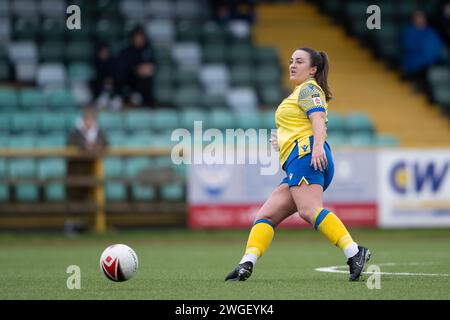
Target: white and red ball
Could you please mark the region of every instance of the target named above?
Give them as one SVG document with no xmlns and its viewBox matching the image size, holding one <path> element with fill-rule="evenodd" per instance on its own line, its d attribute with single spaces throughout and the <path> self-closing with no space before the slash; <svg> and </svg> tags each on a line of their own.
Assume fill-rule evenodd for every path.
<svg viewBox="0 0 450 320">
<path fill-rule="evenodd" d="M 123 244 L 115 244 L 106 248 L 103 252 L 100 258 L 100 268 L 104 274 L 107 278 L 113 281 L 119 282 L 128 280 L 136 273 L 138 266 L 138 258 L 134 250 L 127 246 Z"/>
</svg>

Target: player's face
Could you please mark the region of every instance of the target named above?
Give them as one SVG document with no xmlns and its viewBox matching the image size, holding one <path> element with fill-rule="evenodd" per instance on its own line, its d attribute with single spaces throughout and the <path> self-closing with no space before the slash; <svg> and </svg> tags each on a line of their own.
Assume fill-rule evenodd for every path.
<svg viewBox="0 0 450 320">
<path fill-rule="evenodd" d="M 305 82 L 308 78 L 313 77 L 316 71 L 317 67 L 310 67 L 311 62 L 309 53 L 305 51 L 301 50 L 295 50 L 291 57 L 289 68 L 290 80 L 294 82 L 295 84 L 299 84 Z"/>
</svg>

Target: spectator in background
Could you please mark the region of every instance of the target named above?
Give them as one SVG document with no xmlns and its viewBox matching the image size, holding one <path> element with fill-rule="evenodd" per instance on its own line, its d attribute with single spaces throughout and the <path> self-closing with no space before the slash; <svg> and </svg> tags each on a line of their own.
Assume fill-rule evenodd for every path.
<svg viewBox="0 0 450 320">
<path fill-rule="evenodd" d="M 92 91 L 96 100 L 96 106 L 99 108 L 109 108 L 113 110 L 119 110 L 122 106 L 122 100 L 120 96 L 116 95 L 115 84 L 115 63 L 116 63 L 109 46 L 105 43 L 100 43 L 96 51 L 94 59 L 95 76 L 91 84 Z"/>
<path fill-rule="evenodd" d="M 446 1 L 441 4 L 438 11 L 434 17 L 433 20 L 437 29 L 443 37 L 445 42 L 450 45 L 450 1 Z"/>
<path fill-rule="evenodd" d="M 118 92 L 123 96 L 127 98 L 129 103 L 136 106 L 141 106 L 142 104 L 146 106 L 152 106 L 154 102 L 152 86 L 153 82 L 153 78 L 155 71 L 155 63 L 152 51 L 143 27 L 137 26 L 131 33 L 129 46 L 122 51 L 118 57 L 116 73 L 116 84 Z"/>
<path fill-rule="evenodd" d="M 92 152 L 100 151 L 106 147 L 108 143 L 106 137 L 102 131 L 98 126 L 96 121 L 96 117 L 94 111 L 90 109 L 86 109 L 83 114 L 83 116 L 77 119 L 76 123 L 74 128 L 69 135 L 68 140 L 68 145 L 75 146 L 87 151 L 94 151 Z"/>
<path fill-rule="evenodd" d="M 406 78 L 415 82 L 418 90 L 423 91 L 429 96 L 432 96 L 426 81 L 429 67 L 439 62 L 442 58 L 443 43 L 435 30 L 428 25 L 426 16 L 424 12 L 418 10 L 413 13 L 411 24 L 407 25 L 402 31 L 401 40 L 402 51 L 401 56 L 401 62 L 403 71 Z"/>
</svg>

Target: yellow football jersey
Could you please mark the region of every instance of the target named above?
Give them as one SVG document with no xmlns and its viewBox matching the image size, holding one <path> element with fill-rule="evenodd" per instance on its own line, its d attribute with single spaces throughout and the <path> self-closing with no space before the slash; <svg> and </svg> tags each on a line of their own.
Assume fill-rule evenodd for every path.
<svg viewBox="0 0 450 320">
<path fill-rule="evenodd" d="M 310 153 L 309 137 L 313 135 L 312 124 L 309 118 L 310 114 L 317 111 L 323 111 L 327 113 L 328 107 L 323 90 L 312 77 L 295 88 L 291 95 L 284 99 L 278 107 L 275 116 L 280 153 L 279 157 L 281 166 L 287 160 L 297 141 L 299 145 L 303 145 L 307 140 L 308 149 Z"/>
</svg>

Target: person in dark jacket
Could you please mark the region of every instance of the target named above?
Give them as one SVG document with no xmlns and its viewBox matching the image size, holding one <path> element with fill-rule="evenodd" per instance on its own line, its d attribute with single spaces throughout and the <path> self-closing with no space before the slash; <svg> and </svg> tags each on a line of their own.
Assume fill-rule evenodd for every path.
<svg viewBox="0 0 450 320">
<path fill-rule="evenodd" d="M 108 145 L 108 143 L 105 135 L 102 131 L 98 126 L 96 120 L 95 113 L 91 110 L 87 108 L 81 118 L 77 119 L 76 123 L 74 128 L 69 135 L 68 140 L 68 145 L 75 146 L 87 151 L 100 151 Z"/>
<path fill-rule="evenodd" d="M 118 92 L 124 97 L 127 97 L 129 102 L 134 105 L 141 106 L 139 105 L 152 106 L 154 102 L 153 97 L 152 87 L 155 70 L 155 63 L 153 53 L 144 30 L 140 25 L 132 31 L 130 39 L 130 45 L 120 52 L 117 63 L 116 83 Z"/>
</svg>

